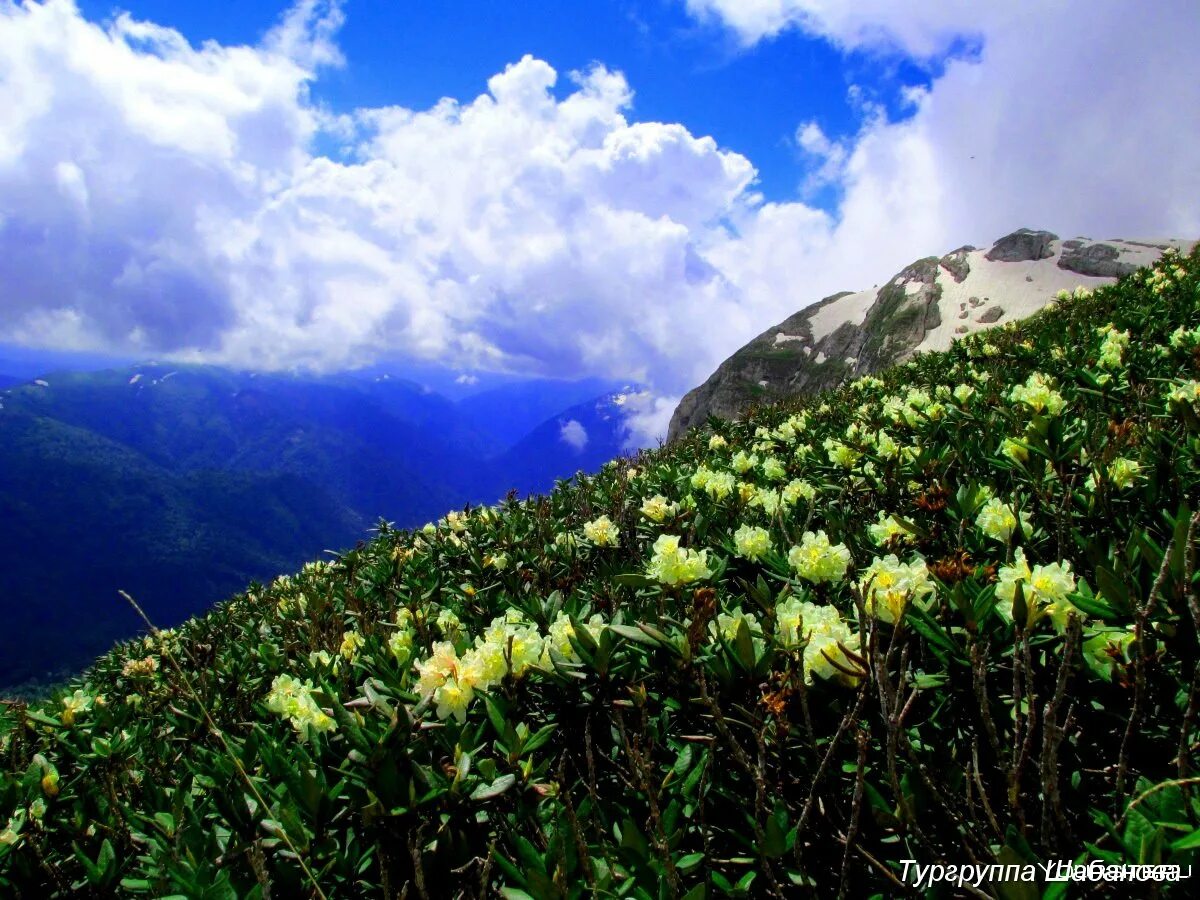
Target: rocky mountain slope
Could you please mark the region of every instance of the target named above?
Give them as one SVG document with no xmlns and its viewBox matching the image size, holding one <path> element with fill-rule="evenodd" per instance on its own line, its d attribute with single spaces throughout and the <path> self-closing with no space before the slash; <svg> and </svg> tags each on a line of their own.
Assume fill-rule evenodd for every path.
<svg viewBox="0 0 1200 900">
<path fill-rule="evenodd" d="M 1194 242 L 1174 240 L 1062 240 L 1051 232 L 1021 229 L 1000 239 L 987 251 L 970 246 L 915 261 L 885 283 L 864 291 L 837 293 L 807 307 L 759 335 L 727 359 L 707 381 L 684 396 L 671 419 L 667 440 L 673 440 L 713 415 L 734 420 L 754 405 L 819 392 L 861 375 L 873 373 L 921 351 L 946 349 L 955 337 L 1030 314 L 1044 307 L 1060 290 L 1104 285 L 1155 261 L 1167 246 L 1186 251 Z"/>
</svg>

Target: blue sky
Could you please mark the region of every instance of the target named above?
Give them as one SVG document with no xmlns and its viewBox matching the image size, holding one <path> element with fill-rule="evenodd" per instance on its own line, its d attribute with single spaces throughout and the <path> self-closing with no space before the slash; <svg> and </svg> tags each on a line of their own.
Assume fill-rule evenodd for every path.
<svg viewBox="0 0 1200 900">
<path fill-rule="evenodd" d="M 509 3 L 453 0 L 350 0 L 338 38 L 347 65 L 324 73 L 314 87 L 314 96 L 338 111 L 393 105 L 424 109 L 446 96 L 467 101 L 484 91 L 487 79 L 527 53 L 547 61 L 561 73 L 585 69 L 596 61 L 623 72 L 636 92 L 631 114 L 638 119 L 680 123 L 751 159 L 760 173 L 757 187 L 769 199 L 789 199 L 801 190 L 806 161 L 793 139 L 798 125 L 815 120 L 830 137 L 852 135 L 862 123 L 862 100 L 883 104 L 895 120 L 912 112 L 899 101 L 903 87 L 927 86 L 942 62 L 938 57 L 916 63 L 900 55 L 843 51 L 827 40 L 793 29 L 750 47 L 742 47 L 734 34 L 717 23 L 696 21 L 681 0 L 594 0 L 521 0 Z M 88 17 L 101 22 L 117 9 L 178 29 L 194 43 L 255 44 L 275 23 L 283 7 L 277 2 L 215 3 L 89 0 L 79 5 Z M 817 191 L 809 199 L 829 209 L 836 198 L 831 191 Z M 857 103 L 849 99 L 852 84 L 862 91 Z M 560 81 L 559 95 L 570 87 Z"/>
<path fill-rule="evenodd" d="M 1033 226 L 1068 236 L 1193 238 L 1200 235 L 1200 123 L 1200 20 L 1193 1 L 1056 0 L 1038 5 L 942 0 L 634 0 L 489 3 L 285 0 L 277 5 L 196 3 L 94 2 L 23 0 L 0 6 L 0 344 L 274 369 L 346 370 L 402 360 L 468 379 L 493 374 L 604 378 L 649 386 L 644 435 L 651 442 L 679 398 L 747 340 L 821 297 L 878 283 L 915 259 Z"/>
</svg>

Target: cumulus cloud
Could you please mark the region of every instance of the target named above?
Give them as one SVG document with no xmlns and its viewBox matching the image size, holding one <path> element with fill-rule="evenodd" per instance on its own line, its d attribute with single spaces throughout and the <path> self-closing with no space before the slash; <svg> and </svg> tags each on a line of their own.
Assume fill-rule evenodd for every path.
<svg viewBox="0 0 1200 900">
<path fill-rule="evenodd" d="M 632 119 L 633 86 L 604 66 L 562 76 L 548 62 L 525 56 L 491 78 L 475 98 L 446 99 L 429 109 L 325 110 L 309 94 L 325 67 L 345 64 L 336 43 L 340 4 L 306 0 L 291 8 L 258 47 L 194 46 L 172 29 L 120 15 L 104 27 L 88 21 L 66 0 L 0 2 L 0 338 L 31 344 L 118 350 L 259 367 L 350 367 L 390 355 L 437 361 L 451 368 L 630 379 L 654 391 L 627 412 L 636 442 L 653 443 L 678 397 L 751 336 L 821 296 L 878 282 L 914 258 L 992 239 L 1023 224 L 1100 237 L 1200 233 L 1198 138 L 1200 20 L 1185 0 L 1140 5 L 1064 0 L 1030 14 L 1018 5 L 941 2 L 831 4 L 809 0 L 688 0 L 695 14 L 727 24 L 746 46 L 794 28 L 851 52 L 888 52 L 924 61 L 969 42 L 973 52 L 941 61 L 929 89 L 908 89 L 908 114 L 891 122 L 880 107 L 859 103 L 860 127 L 850 135 L 828 135 L 819 121 L 797 123 L 795 141 L 807 158 L 797 182 L 835 188 L 838 205 L 830 212 L 797 200 L 766 203 L 755 191 L 753 162 L 676 123 Z M 336 161 L 313 150 L 321 135 L 348 150 Z"/>
<path fill-rule="evenodd" d="M 308 89 L 323 67 L 342 62 L 332 38 L 342 15 L 338 6 L 304 0 L 256 47 L 191 46 L 177 31 L 122 15 L 105 28 L 87 21 L 65 0 L 0 6 L 0 101 L 10 112 L 0 124 L 0 207 L 7 213 L 0 237 L 0 275 L 11 299 L 0 310 L 0 332 L 21 342 L 95 346 L 265 367 L 357 365 L 387 353 L 466 366 L 568 376 L 595 374 L 688 384 L 725 348 L 725 332 L 711 327 L 715 318 L 743 331 L 752 318 L 734 285 L 705 260 L 706 245 L 725 236 L 722 219 L 744 203 L 755 171 L 748 160 L 675 123 L 629 121 L 632 92 L 622 75 L 601 67 L 570 74 L 568 89 L 556 97 L 559 74 L 546 62 L 526 56 L 489 80 L 486 92 L 463 102 L 447 99 L 430 109 L 377 108 L 336 116 L 313 105 Z M 350 142 L 349 159 L 338 162 L 311 152 L 321 129 Z"/>
<path fill-rule="evenodd" d="M 587 445 L 589 438 L 586 428 L 582 423 L 575 419 L 569 419 L 561 424 L 560 431 L 560 439 L 577 451 L 582 451 Z"/>
</svg>

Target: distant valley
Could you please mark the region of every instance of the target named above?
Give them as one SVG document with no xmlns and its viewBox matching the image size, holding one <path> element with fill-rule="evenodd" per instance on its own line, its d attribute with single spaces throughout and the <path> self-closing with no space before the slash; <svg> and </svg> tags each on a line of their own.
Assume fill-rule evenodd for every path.
<svg viewBox="0 0 1200 900">
<path fill-rule="evenodd" d="M 8 625 L 0 634 L 0 686 L 34 688 L 82 667 L 114 642 L 139 632 L 140 623 L 117 594 L 124 589 L 137 597 L 157 624 L 169 626 L 256 581 L 265 581 L 325 552 L 355 545 L 382 519 L 401 526 L 419 526 L 467 503 L 494 502 L 512 489 L 521 494 L 549 489 L 556 479 L 595 469 L 621 452 L 628 438 L 620 405 L 624 386 L 599 380 L 514 382 L 454 400 L 407 379 L 384 374 L 316 377 L 233 371 L 211 367 L 144 364 L 93 371 L 60 371 L 29 378 L 27 368 L 11 376 L 0 370 L 0 611 Z"/>
</svg>

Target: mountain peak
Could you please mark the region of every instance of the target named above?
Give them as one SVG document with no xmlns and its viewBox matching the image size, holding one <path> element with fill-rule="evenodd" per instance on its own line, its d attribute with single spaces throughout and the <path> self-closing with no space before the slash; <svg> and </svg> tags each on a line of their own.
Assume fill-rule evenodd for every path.
<svg viewBox="0 0 1200 900">
<path fill-rule="evenodd" d="M 1154 262 L 1168 246 L 1186 252 L 1193 241 L 1113 239 L 1098 241 L 1083 237 L 1064 240 L 1050 231 L 1021 228 L 996 240 L 987 251 L 966 244 L 943 255 L 919 258 L 875 289 L 836 293 L 808 306 L 753 339 L 720 365 L 709 379 L 683 397 L 673 415 L 668 432 L 668 442 L 713 416 L 737 419 L 755 405 L 819 391 L 904 360 L 918 352 L 945 349 L 958 337 L 1029 315 L 1043 308 L 1059 291 L 1102 286 Z"/>
</svg>

